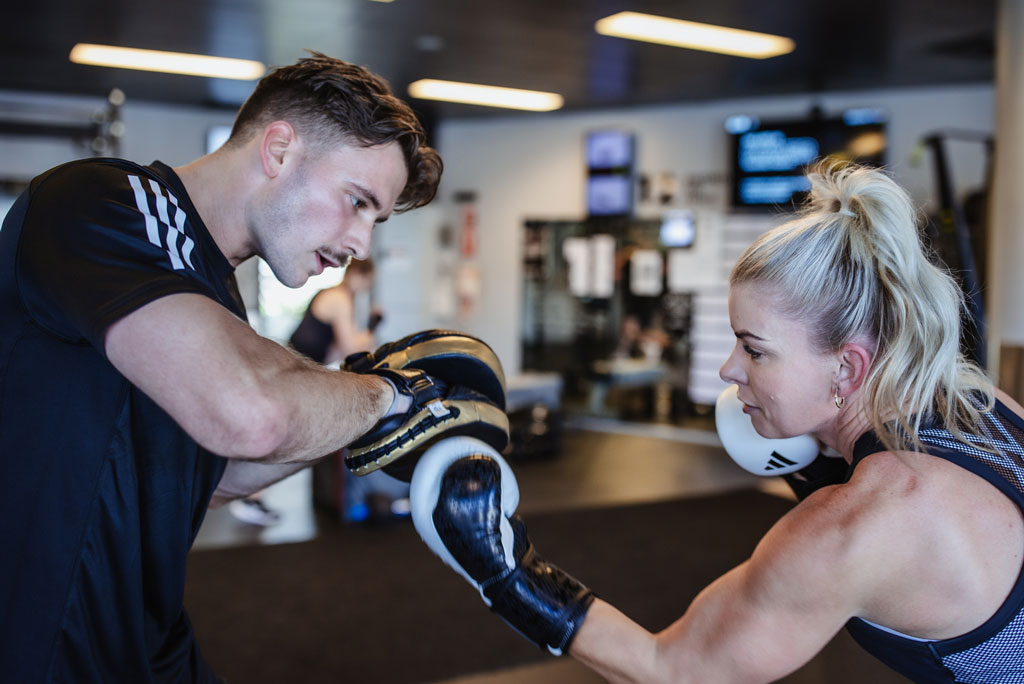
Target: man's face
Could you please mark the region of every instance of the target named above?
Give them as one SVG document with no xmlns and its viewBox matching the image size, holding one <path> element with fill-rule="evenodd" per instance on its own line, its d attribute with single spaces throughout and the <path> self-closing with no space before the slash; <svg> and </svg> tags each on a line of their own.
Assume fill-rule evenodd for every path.
<svg viewBox="0 0 1024 684">
<path fill-rule="evenodd" d="M 326 152 L 312 152 L 307 148 L 299 149 L 276 177 L 270 180 L 247 217 L 247 223 L 258 254 L 262 256 L 280 281 L 289 287 L 299 287 L 311 276 L 320 274 L 325 268 L 341 266 L 350 257 L 364 260 L 369 254 L 371 235 L 374 225 L 387 219 L 407 181 L 407 172 L 403 153 L 396 142 L 365 148 L 355 144 L 341 144 Z"/>
</svg>

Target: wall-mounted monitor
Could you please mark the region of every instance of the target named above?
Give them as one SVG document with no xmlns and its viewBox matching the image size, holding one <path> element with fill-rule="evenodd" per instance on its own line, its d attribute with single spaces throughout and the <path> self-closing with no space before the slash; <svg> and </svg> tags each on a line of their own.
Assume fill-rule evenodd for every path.
<svg viewBox="0 0 1024 684">
<path fill-rule="evenodd" d="M 634 136 L 630 133 L 618 130 L 601 130 L 589 132 L 586 137 L 586 159 L 588 169 L 592 171 L 631 169 L 634 161 Z"/>
<path fill-rule="evenodd" d="M 610 129 L 587 132 L 585 138 L 585 159 L 587 168 L 586 185 L 587 215 L 592 216 L 626 216 L 632 214 L 634 198 L 634 134 L 625 131 Z"/>
<path fill-rule="evenodd" d="M 827 157 L 873 166 L 885 165 L 887 146 L 885 114 L 876 108 L 849 109 L 841 116 L 828 118 L 819 116 L 762 123 L 757 117 L 745 115 L 729 117 L 725 125 L 731 144 L 731 203 L 733 207 L 767 207 L 798 204 L 804 200 L 811 185 L 806 175 L 810 166 Z"/>
<path fill-rule="evenodd" d="M 693 212 L 688 210 L 673 210 L 665 213 L 659 230 L 659 242 L 662 246 L 670 248 L 687 248 L 692 247 L 696 236 L 695 218 Z"/>
</svg>

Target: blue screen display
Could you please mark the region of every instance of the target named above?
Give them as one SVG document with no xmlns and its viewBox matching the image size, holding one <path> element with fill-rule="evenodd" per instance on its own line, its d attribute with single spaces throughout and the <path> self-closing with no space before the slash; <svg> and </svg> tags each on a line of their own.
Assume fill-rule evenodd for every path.
<svg viewBox="0 0 1024 684">
<path fill-rule="evenodd" d="M 737 207 L 769 207 L 775 205 L 799 204 L 806 196 L 811 184 L 806 176 L 811 166 L 827 157 L 872 166 L 884 166 L 887 146 L 885 116 L 878 109 L 862 108 L 848 111 L 842 116 L 834 118 L 816 118 L 779 122 L 762 122 L 756 117 L 746 115 L 729 117 L 726 127 L 732 146 L 732 206 Z"/>
</svg>

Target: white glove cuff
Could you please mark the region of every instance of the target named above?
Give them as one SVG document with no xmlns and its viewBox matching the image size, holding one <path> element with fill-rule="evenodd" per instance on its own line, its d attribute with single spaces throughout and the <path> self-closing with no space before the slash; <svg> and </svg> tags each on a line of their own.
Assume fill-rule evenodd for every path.
<svg viewBox="0 0 1024 684">
<path fill-rule="evenodd" d="M 394 383 L 389 378 L 382 376 L 378 376 L 385 380 L 391 388 L 393 393 L 393 399 L 391 405 L 382 417 L 386 417 L 407 412 L 411 405 L 413 400 L 411 396 L 400 393 Z"/>
</svg>

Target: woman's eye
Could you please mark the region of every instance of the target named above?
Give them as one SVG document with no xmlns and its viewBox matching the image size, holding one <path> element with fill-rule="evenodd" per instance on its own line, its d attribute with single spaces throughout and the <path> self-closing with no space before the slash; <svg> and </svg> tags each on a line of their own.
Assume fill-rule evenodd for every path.
<svg viewBox="0 0 1024 684">
<path fill-rule="evenodd" d="M 761 357 L 762 353 L 754 349 L 748 345 L 744 344 L 743 347 L 744 351 L 753 359 L 757 359 Z"/>
</svg>

